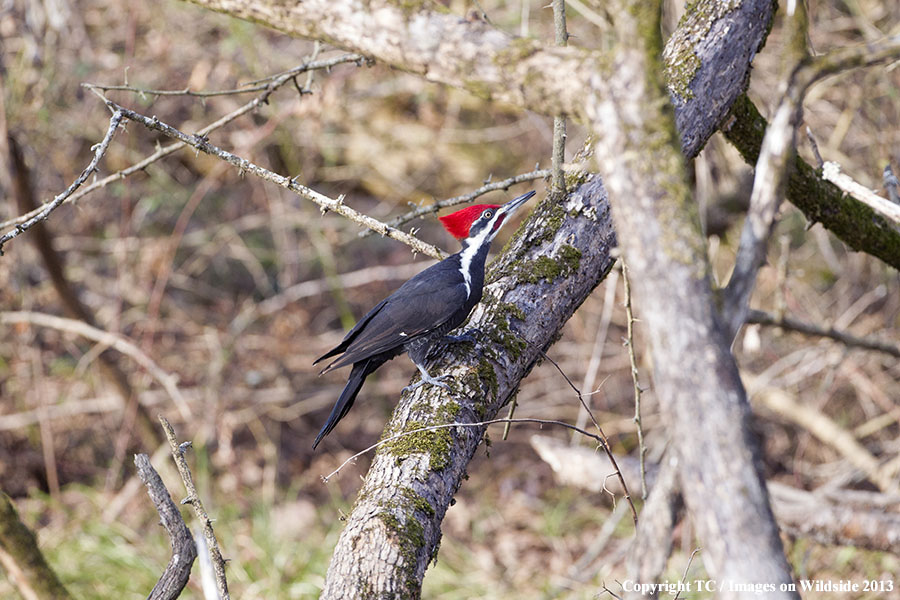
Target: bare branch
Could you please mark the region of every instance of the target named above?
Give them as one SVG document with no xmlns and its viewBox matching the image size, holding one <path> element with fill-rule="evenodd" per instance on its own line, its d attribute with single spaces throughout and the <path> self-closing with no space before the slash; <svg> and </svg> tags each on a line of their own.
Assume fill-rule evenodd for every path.
<svg viewBox="0 0 900 600">
<path fill-rule="evenodd" d="M 732 340 L 746 319 L 750 298 L 758 270 L 765 258 L 767 242 L 783 192 L 789 169 L 794 159 L 796 128 L 801 116 L 803 97 L 810 86 L 821 78 L 850 68 L 874 65 L 900 56 L 900 35 L 870 45 L 836 50 L 815 58 L 810 58 L 806 51 L 807 19 L 804 2 L 795 2 L 796 11 L 789 23 L 793 24 L 790 30 L 792 58 L 788 58 L 788 79 L 771 123 L 766 131 L 757 161 L 753 192 L 736 259 L 734 272 L 726 288 L 723 310 L 727 336 Z M 900 208 L 891 204 L 857 184 L 851 188 L 860 195 L 853 196 L 900 224 Z M 831 163 L 824 163 L 823 178 L 834 183 L 855 183 L 848 178 L 838 176 Z"/>
<path fill-rule="evenodd" d="M 855 181 L 847 175 L 840 172 L 840 167 L 836 162 L 826 161 L 822 168 L 822 178 L 834 184 L 841 190 L 867 205 L 884 217 L 891 220 L 896 226 L 900 227 L 900 205 L 883 198 L 864 186 Z"/>
<path fill-rule="evenodd" d="M 170 90 L 142 88 L 129 85 L 107 85 L 84 83 L 83 87 L 105 91 L 126 91 L 135 93 L 141 96 L 186 96 L 203 98 L 219 96 L 234 95 L 264 91 L 270 91 L 273 86 L 280 87 L 279 81 L 283 83 L 288 82 L 298 75 L 316 70 L 327 69 L 342 63 L 355 62 L 362 65 L 367 59 L 359 54 L 351 53 L 320 61 L 308 62 L 283 72 L 272 75 L 263 79 L 245 83 L 237 88 L 227 90 L 197 91 L 192 90 L 188 87 L 180 90 Z"/>
<path fill-rule="evenodd" d="M 148 600 L 173 600 L 179 596 L 189 580 L 191 569 L 197 554 L 197 549 L 191 534 L 177 506 L 172 499 L 159 475 L 153 467 L 148 456 L 144 454 L 136 454 L 134 460 L 138 476 L 147 488 L 149 496 L 159 514 L 163 526 L 169 535 L 172 551 L 172 556 L 165 570 L 148 597 Z"/>
<path fill-rule="evenodd" d="M 305 63 L 283 74 L 270 77 L 259 81 L 272 80 L 263 93 L 249 102 L 198 131 L 196 135 L 205 136 L 266 103 L 271 94 L 295 77 L 294 71 L 328 68 L 343 63 L 352 62 L 357 54 L 346 54 L 334 58 Z M 178 142 L 159 149 L 133 165 L 86 185 L 64 200 L 63 204 L 73 203 L 90 193 L 142 170 L 157 161 L 185 147 L 185 143 Z M 53 202 L 48 202 L 35 210 L 0 223 L 0 228 L 7 227 L 23 223 L 45 210 Z M 97 90 L 103 89 L 99 86 L 92 87 Z M 90 89 L 92 84 L 84 84 Z"/>
<path fill-rule="evenodd" d="M 534 40 L 518 39 L 496 30 L 483 21 L 472 22 L 433 9 L 429 3 L 400 6 L 391 0 L 311 2 L 294 3 L 287 7 L 279 0 L 189 0 L 204 7 L 278 29 L 290 35 L 324 40 L 434 81 L 467 89 L 484 98 L 508 102 L 549 115 L 564 113 L 573 118 L 589 122 L 591 109 L 584 100 L 594 97 L 609 97 L 614 92 L 608 84 L 617 77 L 614 67 L 622 56 L 576 48 L 547 48 Z M 717 0 L 697 0 L 666 44 L 665 57 L 682 149 L 687 157 L 695 156 L 716 130 L 721 126 L 749 162 L 756 163 L 765 122 L 743 93 L 749 76 L 749 66 L 766 38 L 776 3 L 764 0 L 742 0 L 724 3 Z M 858 211 L 857 201 L 841 201 L 848 209 L 839 210 L 821 198 L 814 173 L 808 168 L 790 182 L 790 198 L 810 219 L 820 221 L 846 242 L 893 265 L 900 266 L 900 233 Z M 377 18 L 379 35 L 372 35 L 371 22 Z M 730 111 L 734 119 L 722 125 Z"/>
<path fill-rule="evenodd" d="M 555 115 L 553 123 L 552 166 L 552 187 L 555 194 L 564 195 L 566 186 L 563 166 L 565 159 L 565 149 L 567 136 L 566 131 L 566 119 L 564 115 Z M 565 47 L 569 37 L 566 26 L 565 0 L 553 0 L 552 4 L 554 20 L 555 42 L 557 47 Z"/>
<path fill-rule="evenodd" d="M 888 342 L 870 338 L 858 337 L 832 327 L 826 328 L 814 324 L 783 316 L 779 317 L 760 310 L 750 310 L 747 319 L 747 323 L 754 323 L 769 326 L 777 327 L 811 336 L 830 338 L 849 347 L 861 348 L 885 353 L 900 359 L 900 346 Z"/>
<path fill-rule="evenodd" d="M 201 525 L 208 548 L 216 578 L 219 600 L 230 600 L 225 572 L 225 561 L 222 556 L 214 532 L 211 519 L 206 511 L 194 485 L 192 476 L 183 453 L 190 447 L 190 441 L 179 445 L 173 428 L 165 417 L 159 414 L 158 419 L 162 425 L 169 443 L 172 454 L 188 495 L 181 503 L 191 505 Z"/>
<path fill-rule="evenodd" d="M 3 256 L 3 245 L 45 219 L 80 187 L 94 171 L 98 170 L 98 164 L 105 154 L 116 131 L 124 116 L 122 112 L 116 110 L 111 117 L 106 134 L 101 142 L 94 147 L 94 156 L 89 164 L 69 187 L 62 193 L 56 196 L 54 200 L 40 208 L 34 215 L 16 226 L 15 228 L 0 236 L 0 256 Z"/>
<path fill-rule="evenodd" d="M 439 259 L 443 258 L 443 253 L 436 247 L 400 230 L 389 226 L 373 218 L 363 214 L 345 205 L 343 196 L 333 199 L 297 182 L 296 179 L 277 174 L 254 163 L 211 144 L 203 134 L 189 135 L 161 121 L 155 117 L 148 117 L 126 108 L 106 99 L 106 103 L 111 109 L 121 113 L 126 118 L 181 142 L 220 159 L 238 168 L 241 173 L 249 172 L 264 180 L 274 183 L 298 195 L 319 205 L 324 212 L 332 211 L 388 237 L 409 245 L 413 250 Z"/>
<path fill-rule="evenodd" d="M 176 378 L 163 370 L 146 354 L 133 343 L 120 335 L 102 330 L 79 320 L 64 318 L 41 313 L 24 311 L 12 311 L 8 312 L 0 312 L 0 323 L 27 323 L 38 326 L 51 328 L 76 334 L 113 349 L 131 358 L 147 371 L 166 391 L 184 419 L 190 418 L 192 413 L 188 404 L 177 385 Z"/>
<path fill-rule="evenodd" d="M 797 125 L 801 117 L 803 95 L 812 81 L 809 77 L 802 77 L 802 66 L 809 56 L 807 47 L 808 19 L 804 2 L 792 2 L 787 9 L 795 11 L 787 17 L 787 39 L 783 69 L 782 91 L 771 122 L 766 132 L 756 165 L 750 204 L 743 227 L 733 273 L 725 291 L 723 311 L 726 338 L 733 339 L 746 319 L 750 297 L 755 285 L 757 272 L 764 261 L 768 241 L 782 197 L 790 163 L 795 151 Z"/>
<path fill-rule="evenodd" d="M 392 443 L 405 437 L 438 430 L 451 428 L 484 427 L 495 424 L 525 423 L 560 426 L 571 430 L 579 434 L 597 441 L 601 447 L 608 448 L 603 437 L 586 431 L 578 427 L 562 421 L 533 418 L 499 418 L 477 422 L 457 422 L 428 426 L 401 432 L 382 439 L 349 457 L 330 473 L 321 477 L 324 483 L 328 483 L 331 478 L 336 475 L 346 466 L 360 457 L 386 444 Z"/>
</svg>

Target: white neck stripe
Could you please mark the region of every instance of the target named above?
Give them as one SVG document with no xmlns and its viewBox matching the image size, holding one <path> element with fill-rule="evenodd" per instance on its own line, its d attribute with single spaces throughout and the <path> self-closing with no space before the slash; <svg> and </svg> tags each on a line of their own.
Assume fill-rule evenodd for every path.
<svg viewBox="0 0 900 600">
<path fill-rule="evenodd" d="M 491 220 L 474 238 L 467 240 L 466 245 L 460 255 L 460 271 L 464 279 L 467 293 L 467 299 L 471 294 L 471 275 L 470 270 L 472 261 L 479 250 L 485 243 L 493 239 L 493 228 L 494 220 Z M 498 218 L 499 215 L 494 218 Z"/>
</svg>

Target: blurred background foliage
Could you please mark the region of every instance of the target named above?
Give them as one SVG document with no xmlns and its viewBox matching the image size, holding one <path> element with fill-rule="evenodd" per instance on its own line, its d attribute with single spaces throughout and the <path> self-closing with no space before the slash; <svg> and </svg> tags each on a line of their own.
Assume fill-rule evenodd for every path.
<svg viewBox="0 0 900 600">
<path fill-rule="evenodd" d="M 406 359 L 392 362 L 372 377 L 356 407 L 315 454 L 310 444 L 343 384 L 345 372 L 318 378 L 311 361 L 340 340 L 344 328 L 426 261 L 400 244 L 374 236 L 359 238 L 359 227 L 194 151 L 181 151 L 52 214 L 48 224 L 68 278 L 101 327 L 128 337 L 177 379 L 193 414 L 184 420 L 155 380 L 126 357 L 115 357 L 151 414 L 164 413 L 194 445 L 190 460 L 223 549 L 235 598 L 303 598 L 317 596 L 334 542 L 370 459 L 363 457 L 325 485 L 320 478 L 354 453 L 377 440 L 399 391 L 414 370 Z M 211 135 L 212 142 L 349 204 L 385 221 L 417 204 L 449 197 L 548 163 L 553 122 L 547 117 L 484 101 L 378 64 L 344 65 L 313 75 L 308 96 L 286 85 L 266 105 Z M 64 582 L 79 598 L 144 598 L 168 560 L 168 541 L 131 465 L 131 451 L 155 452 L 130 436 L 120 396 L 95 366 L 98 349 L 77 336 L 20 324 L 0 328 L 0 487 L 12 496 Z M 6 126 L 23 150 L 39 202 L 52 198 L 79 174 L 107 127 L 109 112 L 81 83 L 128 84 L 157 89 L 225 90 L 294 67 L 314 52 L 314 45 L 173 0 L 151 3 L 104 0 L 9 0 L 0 9 L 2 89 Z M 622 560 L 633 529 L 609 497 L 559 486 L 528 444 L 535 427 L 515 426 L 507 442 L 493 429 L 446 518 L 440 554 L 424 580 L 426 598 L 592 598 L 623 575 Z M 752 325 L 735 346 L 750 394 L 771 386 L 828 415 L 882 459 L 900 456 L 900 371 L 894 358 Z M 877 260 L 853 251 L 785 206 L 752 306 L 897 342 L 900 314 L 898 274 Z M 900 71 L 896 64 L 834 76 L 810 90 L 805 116 L 823 154 L 865 185 L 878 189 L 884 164 L 900 165 Z M 585 392 L 618 453 L 630 453 L 636 445 L 620 276 L 612 275 L 579 310 L 549 353 Z M 733 256 L 739 213 L 750 195 L 751 171 L 718 135 L 690 166 L 719 282 L 726 281 Z M 754 402 L 769 476 L 809 490 L 828 483 L 871 489 L 838 452 Z M 811 46 L 818 51 L 896 34 L 900 3 L 893 0 L 811 1 Z M 0 263 L 0 308 L 62 314 L 61 303 L 27 234 L 9 245 Z M 877 578 L 900 571 L 897 556 L 784 538 L 796 573 L 820 579 Z M 251 99 L 247 95 L 201 99 L 110 92 L 115 100 L 192 133 Z M 577 399 L 554 367 L 540 364 L 522 386 L 517 415 L 583 422 Z M 552 42 L 552 16 L 544 1 L 480 2 L 498 28 Z M 101 167 L 104 175 L 133 164 L 167 141 L 133 123 L 117 135 Z M 234 321 L 249 306 L 303 281 L 321 281 L 321 290 L 235 332 Z M 764 110 L 775 86 L 780 50 L 780 17 L 752 72 L 751 96 Z M 651 458 L 659 455 L 666 431 L 658 416 L 640 323 L 637 328 L 646 435 Z M 678 581 L 696 544 L 689 523 L 681 524 L 667 575 Z M 398 266 L 395 278 L 379 277 L 342 289 L 336 275 L 384 264 Z M 602 44 L 596 27 L 570 6 L 571 44 Z M 410 223 L 423 239 L 456 251 L 433 217 Z M 182 486 L 164 453 L 153 461 L 177 500 Z M 585 132 L 570 122 L 569 156 L 582 147 Z M 486 199 L 500 202 L 528 189 L 525 184 Z M 0 205 L 0 220 L 20 214 L 9 200 Z M 474 7 L 456 0 L 449 7 L 461 16 Z M 666 7 L 672 24 L 682 8 L 676 0 Z M 10 582 L 0 576 L 0 597 L 14 593 Z M 688 575 L 702 577 L 702 552 Z M 193 581 L 184 598 L 202 597 Z M 567 430 L 540 432 L 568 439 Z M 598 544 L 604 524 L 612 536 Z"/>
</svg>

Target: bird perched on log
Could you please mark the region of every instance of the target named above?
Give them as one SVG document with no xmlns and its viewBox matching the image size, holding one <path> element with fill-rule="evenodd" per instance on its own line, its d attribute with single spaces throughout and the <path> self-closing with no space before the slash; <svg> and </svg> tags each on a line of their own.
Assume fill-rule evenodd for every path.
<svg viewBox="0 0 900 600">
<path fill-rule="evenodd" d="M 413 389 L 425 383 L 447 388 L 446 376 L 433 377 L 423 365 L 434 344 L 443 341 L 469 341 L 469 336 L 454 337 L 446 335 L 462 324 L 482 297 L 486 258 L 492 241 L 508 218 L 536 193 L 531 191 L 501 205 L 473 205 L 440 218 L 442 224 L 449 233 L 461 241 L 462 249 L 457 253 L 420 272 L 369 311 L 347 334 L 340 344 L 316 360 L 313 364 L 340 355 L 323 369 L 320 374 L 352 364 L 348 381 L 326 422 L 313 444 L 314 449 L 349 411 L 366 378 L 384 363 L 405 351 L 421 373 L 421 381 L 404 389 Z"/>
</svg>

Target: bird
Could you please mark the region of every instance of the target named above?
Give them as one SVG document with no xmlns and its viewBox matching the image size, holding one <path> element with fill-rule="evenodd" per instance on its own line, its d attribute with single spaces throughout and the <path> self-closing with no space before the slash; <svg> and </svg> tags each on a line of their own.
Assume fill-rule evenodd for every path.
<svg viewBox="0 0 900 600">
<path fill-rule="evenodd" d="M 320 371 L 320 375 L 335 369 L 352 364 L 347 383 L 313 444 L 313 450 L 330 433 L 351 408 L 366 378 L 386 362 L 406 352 L 421 374 L 421 380 L 402 391 L 410 390 L 426 383 L 448 389 L 444 381 L 448 376 L 432 377 L 423 364 L 434 346 L 441 342 L 473 341 L 471 335 L 451 336 L 447 334 L 461 325 L 482 298 L 486 258 L 492 241 L 508 218 L 536 194 L 532 190 L 502 205 L 488 204 L 473 205 L 439 218 L 444 228 L 461 242 L 461 250 L 415 275 L 364 315 L 346 335 L 341 343 L 314 361 L 313 365 L 333 357 L 337 357 Z"/>
</svg>

